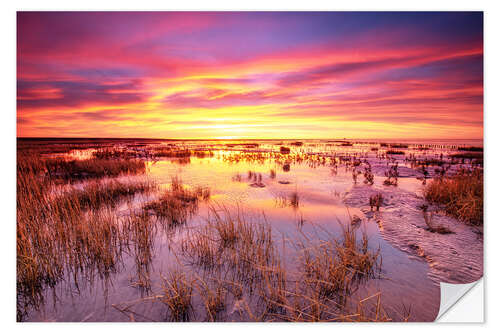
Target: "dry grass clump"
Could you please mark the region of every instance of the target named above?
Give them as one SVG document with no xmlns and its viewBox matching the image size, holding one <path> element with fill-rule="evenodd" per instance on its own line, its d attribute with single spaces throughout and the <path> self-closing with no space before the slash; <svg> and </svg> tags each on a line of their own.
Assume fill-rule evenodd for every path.
<svg viewBox="0 0 500 333">
<path fill-rule="evenodd" d="M 209 187 L 197 186 L 194 190 L 195 194 L 196 192 L 197 197 L 205 201 L 207 201 L 210 199 L 211 195 L 211 191 Z"/>
<path fill-rule="evenodd" d="M 236 174 L 232 177 L 232 181 L 238 182 L 242 182 L 243 178 L 241 174 L 238 173 Z"/>
<path fill-rule="evenodd" d="M 285 194 L 287 193 L 280 192 L 274 196 L 275 205 L 278 207 L 283 208 L 287 207 L 289 204 L 289 200 L 287 195 Z"/>
<path fill-rule="evenodd" d="M 166 221 L 170 227 L 183 224 L 197 212 L 199 199 L 208 200 L 210 197 L 210 189 L 208 188 L 199 187 L 192 190 L 184 186 L 179 178 L 173 177 L 170 189 L 163 192 L 163 194 L 156 200 L 147 204 L 142 208 L 146 211 L 151 211 L 158 217 Z"/>
<path fill-rule="evenodd" d="M 161 301 L 169 308 L 169 319 L 172 321 L 188 321 L 193 312 L 192 300 L 193 290 L 193 281 L 188 278 L 182 271 L 174 271 L 169 273 L 167 277 L 163 277 L 163 284 L 162 286 L 164 295 Z"/>
<path fill-rule="evenodd" d="M 69 191 L 64 191 L 58 196 L 54 198 L 54 204 L 56 205 L 61 203 L 57 201 L 66 200 L 73 203 L 77 202 L 81 207 L 86 208 L 97 209 L 104 205 L 114 206 L 121 198 L 139 193 L 143 193 L 151 190 L 155 187 L 151 182 L 147 181 L 131 182 L 126 182 L 126 183 L 115 180 L 111 180 L 109 181 L 91 181 L 81 189 L 74 188 Z"/>
<path fill-rule="evenodd" d="M 392 320 L 385 310 L 382 304 L 381 299 L 381 293 L 379 292 L 375 294 L 365 298 L 359 301 L 356 307 L 356 312 L 352 314 L 342 316 L 338 319 L 341 321 L 352 322 L 388 322 L 392 321 Z M 407 322 L 410 317 L 410 313 L 409 309 L 404 308 L 401 317 L 400 321 Z"/>
<path fill-rule="evenodd" d="M 450 154 L 449 156 L 450 158 L 465 159 L 482 159 L 483 157 L 483 152 L 467 152 L 465 153 L 458 153 Z"/>
<path fill-rule="evenodd" d="M 249 185 L 252 187 L 262 188 L 266 186 L 262 181 L 262 174 L 254 171 L 249 170 L 248 173 L 248 180 L 253 182 Z"/>
<path fill-rule="evenodd" d="M 483 147 L 460 147 L 459 146 L 458 151 L 462 151 L 479 152 L 483 152 Z"/>
<path fill-rule="evenodd" d="M 252 223 L 226 210 L 212 210 L 208 222 L 197 229 L 189 230 L 181 243 L 181 251 L 193 266 L 188 269 L 203 269 L 204 274 L 210 275 L 216 272 L 224 275 L 224 281 L 220 278 L 206 282 L 200 277 L 194 279 L 185 272 L 175 270 L 162 278 L 162 294 L 151 298 L 162 302 L 168 309 L 168 319 L 175 321 L 190 321 L 196 316 L 195 305 L 198 299 L 202 301 L 208 322 L 221 320 L 227 308 L 227 298 L 242 303 L 240 311 L 246 311 L 250 320 L 322 321 L 369 320 L 373 317 L 360 310 L 354 315 L 343 305 L 357 283 L 374 276 L 381 261 L 378 253 L 368 249 L 368 239 L 357 240 L 355 231 L 349 228 L 344 230 L 339 240 L 332 240 L 315 245 L 303 244 L 303 256 L 298 257 L 299 272 L 296 277 L 288 271 L 273 238 L 271 226 L 266 223 Z M 201 187 L 189 188 L 178 178 L 174 178 L 169 188 L 156 200 L 147 204 L 137 212 L 130 209 L 130 216 L 118 217 L 110 208 L 125 196 L 147 191 L 154 185 L 147 183 L 122 183 L 115 180 L 105 181 L 91 181 L 82 189 L 54 191 L 52 178 L 60 178 L 59 171 L 46 175 L 47 166 L 44 161 L 27 159 L 18 163 L 18 227 L 17 232 L 18 310 L 41 303 L 43 289 L 69 277 L 76 283 L 81 279 L 92 281 L 95 274 L 104 279 L 120 269 L 124 254 L 134 256 L 137 273 L 133 286 L 152 291 L 150 273 L 157 234 L 157 221 L 167 221 L 169 226 L 181 224 L 196 212 L 199 202 L 210 198 L 210 189 Z M 296 191 L 288 200 L 293 207 L 299 206 L 299 197 Z M 375 320 L 382 320 L 381 311 L 376 310 Z M 253 173 L 251 177 L 259 181 L 260 175 Z"/>
<path fill-rule="evenodd" d="M 148 149 L 148 153 L 154 157 L 181 158 L 185 159 L 193 156 L 199 158 L 206 158 L 214 156 L 214 152 L 210 150 L 192 150 L 181 147 L 173 146 L 167 146 L 159 145 L 161 146 L 151 147 Z"/>
<path fill-rule="evenodd" d="M 193 151 L 193 155 L 198 158 L 206 158 L 213 157 L 214 155 L 213 151 L 199 150 L 201 151 Z"/>
<path fill-rule="evenodd" d="M 385 173 L 385 176 L 388 178 L 384 180 L 383 185 L 388 186 L 397 186 L 398 182 L 399 173 L 398 170 L 398 164 L 396 161 L 396 163 L 390 166 L 389 171 L 388 169 Z"/>
<path fill-rule="evenodd" d="M 370 196 L 369 201 L 370 207 L 370 211 L 372 211 L 375 206 L 377 212 L 378 210 L 379 212 L 380 207 L 383 203 L 383 197 L 381 193 L 377 193 L 377 194 Z"/>
<path fill-rule="evenodd" d="M 286 271 L 281 265 L 279 256 L 273 257 L 272 263 L 266 268 L 262 281 L 258 286 L 258 291 L 264 305 L 263 313 L 259 316 L 253 315 L 253 318 L 264 320 L 299 321 L 354 321 L 381 320 L 381 311 L 375 311 L 376 319 L 372 318 L 375 313 L 365 314 L 359 311 L 354 313 L 346 306 L 346 302 L 357 284 L 370 277 L 375 277 L 381 266 L 381 259 L 378 251 L 374 252 L 368 249 L 368 241 L 365 235 L 361 241 L 357 242 L 355 230 L 348 228 L 343 229 L 342 238 L 313 244 L 308 240 L 303 243 L 298 244 L 303 253 L 299 261 L 299 271 L 304 273 L 293 283 L 287 277 Z"/>
<path fill-rule="evenodd" d="M 150 291 L 151 289 L 150 270 L 153 256 L 154 246 L 154 242 L 156 235 L 156 226 L 150 215 L 143 212 L 137 214 L 133 213 L 129 216 L 126 217 L 122 223 L 122 233 L 126 235 L 126 239 L 127 249 L 132 249 L 136 267 L 136 279 L 133 283 L 134 286 L 139 288 L 144 291 Z"/>
<path fill-rule="evenodd" d="M 366 279 L 374 277 L 381 264 L 379 252 L 369 250 L 366 235 L 360 241 L 356 237 L 356 232 L 348 227 L 344 229 L 339 239 L 334 238 L 314 245 L 307 239 L 299 245 L 302 253 L 295 262 L 298 266 L 298 272 L 289 272 L 276 248 L 271 233 L 270 226 L 264 223 L 249 223 L 240 216 L 231 216 L 227 210 L 217 211 L 215 209 L 207 224 L 187 234 L 181 245 L 183 258 L 196 267 L 187 265 L 188 271 L 174 270 L 163 281 L 161 294 L 147 299 L 160 299 L 168 308 L 168 320 L 185 321 L 196 319 L 200 310 L 205 312 L 207 321 L 219 321 L 237 311 L 241 320 L 260 321 L 379 321 L 391 320 L 383 309 L 379 296 L 373 308 L 367 305 L 373 297 L 360 301 L 357 308 L 348 298 L 360 283 Z M 228 305 L 234 302 L 233 312 L 229 312 Z M 202 269 L 202 275 L 195 273 L 197 269 Z"/>
<path fill-rule="evenodd" d="M 215 216 L 214 220 L 209 221 L 209 227 L 216 231 L 221 248 L 225 248 L 234 247 L 237 241 L 239 241 L 241 237 L 241 233 L 240 226 L 241 221 L 230 218 L 222 218 L 215 210 L 214 212 Z"/>
<path fill-rule="evenodd" d="M 100 148 L 93 152 L 92 156 L 98 159 L 126 159 L 137 158 L 141 156 L 138 151 L 132 150 L 112 148 L 108 147 L 103 147 L 105 148 Z"/>
<path fill-rule="evenodd" d="M 435 158 L 426 158 L 421 160 L 421 159 L 414 158 L 412 159 L 411 157 L 406 159 L 406 160 L 411 161 L 412 167 L 420 167 L 438 166 L 442 166 L 448 163 L 444 160 L 440 158 L 439 159 Z"/>
<path fill-rule="evenodd" d="M 404 151 L 396 150 L 388 150 L 386 153 L 386 154 L 391 155 L 404 155 L 405 153 Z"/>
<path fill-rule="evenodd" d="M 290 152 L 290 148 L 282 146 L 280 148 L 280 153 L 283 154 L 289 154 Z"/>
<path fill-rule="evenodd" d="M 369 318 L 357 313 L 348 319 L 342 316 L 349 312 L 345 306 L 346 300 L 357 285 L 366 279 L 375 277 L 381 266 L 380 252 L 368 249 L 368 240 L 366 234 L 358 241 L 354 228 L 344 228 L 340 239 L 334 239 L 314 245 L 308 241 L 298 244 L 303 254 L 299 259 L 299 271 L 305 273 L 296 279 L 295 289 L 289 277 L 274 243 L 270 226 L 262 223 L 250 223 L 238 216 L 233 216 L 224 210 L 222 214 L 214 210 L 212 218 L 200 230 L 190 233 L 182 243 L 182 252 L 189 263 L 203 268 L 205 272 L 222 272 L 229 277 L 232 284 L 239 282 L 244 288 L 236 288 L 236 293 L 231 292 L 240 305 L 239 311 L 243 311 L 253 321 L 275 320 L 288 321 L 365 320 Z M 216 320 L 217 309 L 222 309 L 220 299 L 225 297 L 223 289 L 215 289 L 204 299 L 208 320 Z M 249 299 L 242 299 L 243 289 L 250 294 L 258 296 L 257 305 Z"/>
<path fill-rule="evenodd" d="M 211 284 L 206 282 L 202 279 L 198 279 L 196 285 L 199 293 L 202 298 L 203 302 L 207 315 L 206 321 L 214 322 L 220 319 L 220 315 L 226 308 L 226 300 L 228 292 L 224 285 L 222 284 L 220 280 L 215 280 L 215 282 Z"/>
<path fill-rule="evenodd" d="M 224 268 L 231 268 L 235 278 L 238 280 L 242 279 L 251 283 L 262 278 L 260 270 L 255 267 L 264 267 L 271 262 L 276 253 L 272 237 L 271 227 L 264 223 L 250 223 L 238 216 L 231 215 L 228 210 L 224 210 L 220 214 L 216 209 L 212 209 L 212 216 L 207 222 L 206 226 L 200 230 L 191 233 L 184 239 L 181 247 L 182 251 L 192 264 L 198 265 L 210 270 Z"/>
<path fill-rule="evenodd" d="M 82 189 L 54 190 L 54 181 L 45 175 L 46 161 L 22 153 L 18 155 L 17 176 L 17 272 L 18 320 L 22 319 L 23 313 L 28 307 L 37 308 L 43 301 L 43 291 L 46 286 L 53 287 L 60 281 L 69 277 L 77 284 L 80 276 L 91 282 L 96 274 L 104 279 L 117 270 L 123 250 L 127 247 L 129 234 L 123 230 L 122 224 L 109 208 L 124 196 L 149 190 L 153 185 L 146 182 L 132 183 L 121 183 L 116 181 L 102 182 L 92 182 Z"/>
<path fill-rule="evenodd" d="M 375 277 L 381 266 L 380 249 L 375 252 L 368 249 L 368 238 L 364 232 L 361 242 L 357 241 L 356 231 L 348 226 L 342 228 L 343 231 L 341 240 L 336 240 L 328 242 L 324 242 L 319 245 L 312 248 L 305 248 L 304 253 L 303 261 L 306 283 L 322 298 L 330 298 L 334 297 L 336 302 L 341 305 L 345 302 L 346 298 L 351 292 L 352 283 L 371 277 Z"/>
<path fill-rule="evenodd" d="M 389 146 L 392 148 L 399 148 L 397 149 L 406 148 L 410 147 L 406 144 L 390 144 Z"/>
<path fill-rule="evenodd" d="M 62 158 L 45 159 L 45 164 L 46 172 L 49 178 L 61 178 L 68 181 L 72 181 L 81 179 L 94 178 L 112 177 L 124 174 L 131 174 L 144 173 L 146 168 L 144 161 L 136 159 L 108 159 L 94 158 L 83 160 L 69 160 Z"/>
<path fill-rule="evenodd" d="M 152 149 L 152 154 L 156 157 L 182 158 L 190 157 L 192 156 L 192 152 L 190 150 L 186 149 L 182 149 L 169 147 L 160 146 L 158 147 L 154 147 L 153 151 Z"/>
<path fill-rule="evenodd" d="M 372 171 L 370 163 L 366 161 L 366 163 L 365 170 L 363 174 L 365 179 L 364 182 L 365 184 L 372 185 L 374 184 L 374 175 Z"/>
<path fill-rule="evenodd" d="M 182 241 L 181 250 L 184 255 L 189 258 L 191 264 L 200 266 L 206 270 L 212 270 L 220 265 L 221 254 L 219 246 L 217 244 L 211 228 L 207 226 L 197 232 L 191 234 Z"/>
<path fill-rule="evenodd" d="M 53 231 L 45 222 L 45 216 L 49 216 L 47 194 L 50 183 L 44 179 L 40 179 L 39 174 L 44 165 L 32 156 L 18 154 L 17 163 L 17 276 L 18 320 L 22 317 L 22 313 L 29 306 L 37 307 L 43 300 L 41 292 L 45 285 L 54 286 L 63 274 L 63 265 L 58 261 L 53 262 L 53 258 L 60 258 L 56 244 L 52 240 Z"/>
<path fill-rule="evenodd" d="M 86 280 L 92 281 L 96 273 L 102 278 L 107 278 L 109 274 L 115 272 L 125 245 L 123 238 L 127 236 L 120 231 L 120 224 L 116 216 L 106 209 L 84 212 L 77 202 L 64 201 L 56 205 L 51 205 L 45 198 L 28 208 L 24 205 L 28 202 L 23 202 L 18 206 L 17 229 L 17 287 L 19 307 L 17 311 L 22 311 L 23 304 L 37 308 L 43 300 L 42 292 L 45 286 L 54 286 L 68 274 L 74 278 L 74 283 L 78 285 L 78 275 L 83 275 Z"/>
<path fill-rule="evenodd" d="M 450 154 L 449 157 L 453 159 L 461 159 L 463 163 L 466 160 L 470 160 L 472 164 L 477 164 L 482 165 L 484 156 L 482 151 L 476 152 L 478 151 L 474 151 L 470 152 Z"/>
<path fill-rule="evenodd" d="M 299 202 L 300 200 L 299 195 L 297 191 L 295 191 L 290 194 L 289 202 L 290 200 L 290 205 L 295 208 L 298 208 L 299 206 Z"/>
<path fill-rule="evenodd" d="M 275 257 L 273 262 L 262 270 L 262 278 L 261 282 L 258 286 L 258 292 L 260 300 L 264 307 L 262 315 L 263 319 L 268 318 L 272 319 L 277 318 L 284 318 L 287 314 L 290 307 L 289 302 L 290 293 L 289 293 L 287 288 L 288 286 L 286 270 L 282 265 L 280 257 Z"/>
<path fill-rule="evenodd" d="M 293 209 L 297 209 L 299 207 L 300 203 L 300 197 L 299 192 L 295 190 L 294 192 L 289 193 L 281 192 L 277 194 L 274 195 L 274 200 L 277 207 L 284 208 L 289 206 L 293 208 Z M 283 184 L 289 184 L 289 182 L 283 182 Z"/>
<path fill-rule="evenodd" d="M 463 169 L 453 176 L 433 179 L 426 187 L 424 194 L 426 199 L 430 202 L 444 206 L 446 213 L 469 224 L 478 225 L 483 225 L 483 175 L 482 170 L 476 169 L 471 171 Z"/>
<path fill-rule="evenodd" d="M 380 270 L 381 264 L 380 249 L 374 252 L 368 249 L 368 239 L 367 234 L 363 232 L 361 241 L 357 242 L 357 235 L 355 229 L 351 229 L 349 225 L 342 228 L 343 232 L 341 240 L 335 241 L 337 255 L 341 260 L 342 264 L 350 270 L 354 280 L 369 277 L 375 277 L 377 270 Z"/>
<path fill-rule="evenodd" d="M 314 249 L 304 251 L 304 270 L 306 279 L 305 281 L 309 288 L 317 292 L 320 297 L 330 298 L 336 296 L 339 300 L 343 301 L 349 292 L 350 281 L 346 267 L 341 266 L 339 259 L 335 256 L 335 246 L 329 242 Z"/>
<path fill-rule="evenodd" d="M 100 277 L 107 276 L 111 273 L 116 271 L 117 265 L 121 257 L 124 247 L 123 242 L 123 238 L 128 236 L 120 232 L 120 224 L 116 216 L 109 210 L 100 210 L 98 211 L 89 211 L 87 217 L 80 222 L 74 221 L 67 233 L 70 235 L 68 244 L 69 248 L 64 253 L 76 254 L 72 259 L 76 261 L 70 264 L 71 269 L 79 266 L 77 265 L 83 263 L 83 267 L 95 267 Z"/>
<path fill-rule="evenodd" d="M 233 248 L 229 248 L 228 255 L 229 261 L 227 262 L 233 269 L 238 279 L 250 283 L 262 280 L 262 272 L 260 268 L 268 266 L 276 255 L 276 251 L 272 237 L 271 225 L 263 223 L 251 223 L 244 221 L 238 221 L 238 226 L 239 240 Z"/>
</svg>

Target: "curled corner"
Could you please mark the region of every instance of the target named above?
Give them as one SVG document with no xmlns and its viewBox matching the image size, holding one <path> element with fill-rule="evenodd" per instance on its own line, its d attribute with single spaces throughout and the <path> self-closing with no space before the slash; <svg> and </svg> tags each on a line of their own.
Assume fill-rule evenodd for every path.
<svg viewBox="0 0 500 333">
<path fill-rule="evenodd" d="M 483 280 L 481 279 L 476 281 L 468 284 L 452 284 L 448 283 L 440 282 L 440 291 L 441 295 L 440 302 L 440 309 L 435 321 L 440 321 L 441 317 L 446 313 L 465 295 L 477 284 Z"/>
</svg>

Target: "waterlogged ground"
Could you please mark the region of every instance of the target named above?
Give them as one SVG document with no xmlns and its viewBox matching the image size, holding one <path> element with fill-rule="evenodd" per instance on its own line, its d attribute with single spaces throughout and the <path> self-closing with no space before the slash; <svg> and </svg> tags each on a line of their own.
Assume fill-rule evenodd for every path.
<svg viewBox="0 0 500 333">
<path fill-rule="evenodd" d="M 296 244 L 305 239 L 317 241 L 340 235 L 343 226 L 351 226 L 368 235 L 370 248 L 375 251 L 379 248 L 382 261 L 380 276 L 363 282 L 351 296 L 351 304 L 379 292 L 385 309 L 392 318 L 401 318 L 409 308 L 411 321 L 433 321 L 439 311 L 440 295 L 439 282 L 470 283 L 482 276 L 483 248 L 482 229 L 463 224 L 437 211 L 433 217 L 433 222 L 447 227 L 454 233 L 448 234 L 433 233 L 427 229 L 420 206 L 426 203 L 422 197 L 423 178 L 435 176 L 437 166 L 428 166 L 426 176 L 420 166 L 415 166 L 415 160 L 438 159 L 451 162 L 449 155 L 457 152 L 456 147 L 466 144 L 478 146 L 480 142 L 429 142 L 425 145 L 410 144 L 401 148 L 385 147 L 379 143 L 355 143 L 351 146 L 344 142 L 304 141 L 300 146 L 281 141 L 254 142 L 246 146 L 237 143 L 205 142 L 199 141 L 154 143 L 153 145 L 180 145 L 184 148 L 211 151 L 211 155 L 203 157 L 174 158 L 164 157 L 150 159 L 147 154 L 148 146 L 131 147 L 120 143 L 112 143 L 113 147 L 133 150 L 139 158 L 147 160 L 147 171 L 145 175 L 130 175 L 117 177 L 122 181 L 133 181 L 146 178 L 155 182 L 160 189 L 169 187 L 173 177 L 178 177 L 187 188 L 201 187 L 210 189 L 210 200 L 201 201 L 195 214 L 183 225 L 168 232 L 158 232 L 155 237 L 149 274 L 150 290 L 137 287 L 137 267 L 132 255 L 125 255 L 119 269 L 108 277 L 77 277 L 78 288 L 71 277 L 45 291 L 44 305 L 37 309 L 31 309 L 23 321 L 162 321 L 167 319 L 165 305 L 154 300 L 161 292 L 162 277 L 171 270 L 181 268 L 193 274 L 204 275 L 203 270 L 191 265 L 180 249 L 183 238 L 206 223 L 213 211 L 226 210 L 249 221 L 266 221 L 272 226 L 273 238 L 282 256 L 290 281 L 301 273 L 296 261 L 300 254 Z M 253 320 L 240 310 L 242 298 L 252 304 L 253 295 L 247 291 L 240 300 L 229 297 L 219 320 L 232 321 Z M 113 213 L 123 217 L 159 196 L 159 191 L 135 196 L 115 206 Z M 367 185 L 362 173 L 353 178 L 353 169 L 364 172 L 364 166 L 347 165 L 338 161 L 353 159 L 369 161 L 374 175 L 374 185 Z M 387 170 L 397 162 L 399 175 L 397 185 L 383 185 Z M 379 212 L 373 212 L 369 205 L 369 197 L 380 192 L 385 199 Z M 78 159 L 90 158 L 96 149 L 75 150 L 63 156 Z M 193 320 L 205 320 L 202 301 L 195 298 L 193 302 L 195 308 Z M 470 160 L 455 160 L 446 172 L 452 172 L 462 166 L 470 167 Z M 402 150 L 405 154 L 385 155 L 387 150 Z M 85 187 L 85 181 L 78 181 L 68 186 Z M 298 203 L 290 205 L 290 199 L 297 193 Z M 290 152 L 279 153 L 281 147 L 290 148 Z"/>
</svg>

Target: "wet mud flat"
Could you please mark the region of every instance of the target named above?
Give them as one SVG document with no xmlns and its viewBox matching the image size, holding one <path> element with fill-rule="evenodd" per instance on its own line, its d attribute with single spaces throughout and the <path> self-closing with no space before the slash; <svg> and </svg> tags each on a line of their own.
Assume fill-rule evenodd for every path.
<svg viewBox="0 0 500 333">
<path fill-rule="evenodd" d="M 425 222 L 424 214 L 431 215 L 421 209 L 426 203 L 425 199 L 415 193 L 396 188 L 354 186 L 344 198 L 344 202 L 349 206 L 359 208 L 364 214 L 364 219 L 378 224 L 382 235 L 387 241 L 397 248 L 411 255 L 425 259 L 430 265 L 429 277 L 436 283 L 442 282 L 463 284 L 474 282 L 483 276 L 483 232 L 482 227 L 457 223 L 456 219 L 448 216 L 438 210 L 432 214 L 432 225 L 441 226 L 447 229 L 446 233 L 433 232 Z M 380 211 L 371 208 L 367 203 L 370 197 L 380 193 L 385 199 Z M 428 210 L 437 209 L 431 206 Z"/>
</svg>

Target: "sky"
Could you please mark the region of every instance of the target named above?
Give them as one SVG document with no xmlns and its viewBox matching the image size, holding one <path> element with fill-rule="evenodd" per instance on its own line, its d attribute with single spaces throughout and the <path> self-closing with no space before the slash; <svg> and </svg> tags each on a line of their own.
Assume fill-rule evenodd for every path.
<svg viewBox="0 0 500 333">
<path fill-rule="evenodd" d="M 18 12 L 17 18 L 17 137 L 95 137 L 248 139 L 253 138 L 302 138 L 483 139 L 483 14 L 479 12 Z"/>
</svg>

